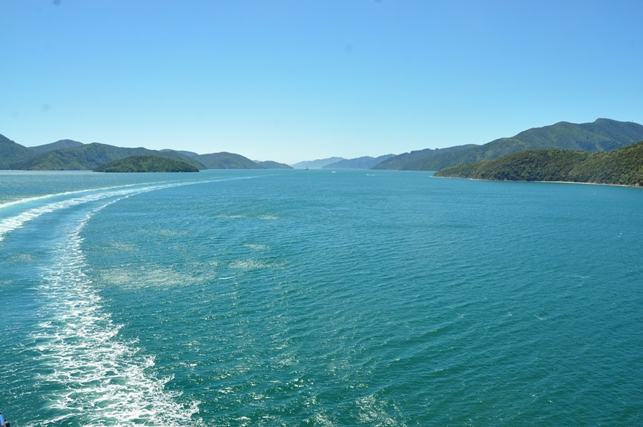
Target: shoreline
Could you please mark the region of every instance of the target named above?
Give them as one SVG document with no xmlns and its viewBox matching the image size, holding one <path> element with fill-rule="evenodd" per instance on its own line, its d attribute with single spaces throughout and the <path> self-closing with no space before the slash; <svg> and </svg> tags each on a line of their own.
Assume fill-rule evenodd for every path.
<svg viewBox="0 0 643 427">
<path fill-rule="evenodd" d="M 443 178 L 450 179 L 448 178 L 465 179 L 478 181 L 499 182 L 505 182 L 528 183 L 545 183 L 568 184 L 591 185 L 611 186 L 633 188 L 637 188 L 641 189 L 643 186 L 636 184 L 632 185 L 622 184 L 608 183 L 586 182 L 564 181 L 532 181 L 510 180 L 497 180 L 493 179 L 473 178 L 466 177 L 446 176 L 437 176 L 433 175 L 433 178 Z"/>
</svg>

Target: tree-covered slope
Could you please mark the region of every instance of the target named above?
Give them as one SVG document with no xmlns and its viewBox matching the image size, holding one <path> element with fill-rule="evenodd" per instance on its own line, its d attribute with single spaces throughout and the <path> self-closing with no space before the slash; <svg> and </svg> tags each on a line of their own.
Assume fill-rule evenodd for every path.
<svg viewBox="0 0 643 427">
<path fill-rule="evenodd" d="M 492 160 L 453 166 L 440 171 L 434 176 L 449 177 L 458 177 L 494 180 L 529 181 L 563 181 L 614 184 L 633 185 L 639 186 L 643 185 L 643 142 L 611 151 L 599 152 L 587 152 L 571 150 L 533 150 L 515 153 Z"/>
<path fill-rule="evenodd" d="M 113 161 L 94 169 L 94 172 L 199 172 L 198 168 L 185 162 L 165 157 L 157 156 L 131 156 L 126 158 Z"/>
<path fill-rule="evenodd" d="M 550 126 L 530 129 L 522 132 L 511 138 L 501 138 L 490 142 L 481 146 L 477 146 L 462 150 L 437 153 L 429 157 L 398 162 L 391 169 L 410 170 L 439 170 L 454 165 L 494 159 L 511 153 L 528 150 L 541 149 L 596 151 L 607 151 L 626 146 L 634 143 L 643 140 L 643 126 L 632 122 L 622 122 L 606 119 L 598 119 L 592 123 L 576 124 L 565 122 L 560 122 Z M 385 161 L 376 168 L 385 168 Z M 393 157 L 388 162 L 397 160 Z"/>
<path fill-rule="evenodd" d="M 323 166 L 323 168 L 328 169 L 370 169 L 384 161 L 395 156 L 392 154 L 388 154 L 374 158 L 369 156 L 367 156 L 351 159 L 340 160 L 340 161 Z"/>
<path fill-rule="evenodd" d="M 28 148 L 16 143 L 2 135 L 0 135 L 0 169 L 11 169 L 12 165 L 26 160 L 38 154 Z"/>
<path fill-rule="evenodd" d="M 604 183 L 643 186 L 643 142 L 625 147 L 609 152 L 594 153 L 586 160 L 581 163 L 571 170 L 568 176 L 568 181 L 581 182 Z"/>
<path fill-rule="evenodd" d="M 51 151 L 40 154 L 25 161 L 13 165 L 12 169 L 33 170 L 93 170 L 102 165 L 112 161 L 136 155 L 155 155 L 185 162 L 195 167 L 200 168 L 204 167 L 199 163 L 193 159 L 173 151 L 166 152 L 162 152 L 140 148 L 125 148 L 97 143 L 91 143 L 75 148 L 66 149 Z"/>
<path fill-rule="evenodd" d="M 208 169 L 265 169 L 265 167 L 243 156 L 237 154 L 225 152 L 216 153 L 200 155 L 192 157 L 195 161 L 196 160 L 202 164 Z"/>
</svg>

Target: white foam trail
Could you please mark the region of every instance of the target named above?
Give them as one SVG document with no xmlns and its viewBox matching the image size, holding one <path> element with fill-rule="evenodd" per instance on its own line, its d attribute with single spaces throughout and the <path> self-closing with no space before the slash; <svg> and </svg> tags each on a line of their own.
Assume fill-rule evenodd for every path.
<svg viewBox="0 0 643 427">
<path fill-rule="evenodd" d="M 97 201 L 102 199 L 135 194 L 153 190 L 153 187 L 139 189 L 128 189 L 108 191 L 100 193 L 77 197 L 47 204 L 39 207 L 30 209 L 17 215 L 4 219 L 0 223 L 0 242 L 6 234 L 16 229 L 21 227 L 27 222 L 39 217 L 44 214 L 86 203 Z"/>
<path fill-rule="evenodd" d="M 92 189 L 78 190 L 44 195 L 26 198 L 4 203 L 0 203 L 0 209 L 7 207 L 29 202 L 70 195 L 88 193 L 86 192 L 102 191 L 136 186 L 138 184 L 129 184 L 127 185 L 115 186 Z M 162 184 L 162 182 L 154 184 Z"/>
<path fill-rule="evenodd" d="M 30 209 L 19 214 L 4 219 L 0 221 L 0 241 L 2 241 L 7 233 L 21 227 L 27 222 L 39 217 L 44 214 L 82 204 L 113 197 L 122 197 L 120 196 L 139 194 L 151 191 L 182 186 L 243 179 L 250 179 L 256 177 L 238 177 L 226 179 L 197 181 L 168 183 L 157 184 L 149 186 L 133 188 L 128 188 L 131 186 L 116 187 L 112 190 L 104 191 L 98 193 L 51 203 L 35 208 Z M 20 201 L 13 202 L 9 202 L 9 204 L 15 204 L 22 203 L 28 200 L 38 200 L 55 196 L 53 195 L 38 198 L 24 199 Z M 68 193 L 61 193 L 58 195 L 75 194 L 81 192 L 70 192 Z M 86 190 L 89 191 L 97 191 L 95 190 Z M 5 204 L 0 207 L 9 205 Z"/>
<path fill-rule="evenodd" d="M 36 348 L 36 360 L 47 367 L 37 378 L 43 383 L 43 400 L 51 402 L 50 406 L 59 416 L 33 425 L 69 425 L 97 426 L 116 425 L 122 426 L 133 425 L 176 426 L 201 425 L 201 421 L 196 421 L 191 418 L 198 410 L 198 401 L 183 406 L 175 401 L 181 394 L 165 390 L 165 385 L 171 378 L 157 378 L 146 373 L 154 364 L 153 359 L 139 355 L 133 344 L 118 338 L 120 326 L 113 323 L 110 314 L 103 309 L 100 296 L 94 291 L 92 283 L 83 272 L 85 261 L 81 248 L 82 240 L 80 232 L 91 217 L 100 210 L 109 205 L 132 195 L 124 194 L 87 214 L 60 245 L 54 249 L 55 264 L 43 273 L 42 293 L 45 300 L 44 310 L 52 312 L 32 335 Z"/>
</svg>

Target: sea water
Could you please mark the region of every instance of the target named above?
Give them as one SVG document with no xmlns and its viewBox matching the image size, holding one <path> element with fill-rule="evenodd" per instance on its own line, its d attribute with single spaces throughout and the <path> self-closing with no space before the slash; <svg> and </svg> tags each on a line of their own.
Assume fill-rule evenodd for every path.
<svg viewBox="0 0 643 427">
<path fill-rule="evenodd" d="M 508 183 L 434 178 L 431 173 L 386 171 L 207 171 L 196 174 L 99 174 L 88 172 L 0 172 L 0 409 L 13 426 L 350 426 L 475 426 L 642 425 L 643 416 L 643 190 L 623 187 L 542 183 Z"/>
</svg>

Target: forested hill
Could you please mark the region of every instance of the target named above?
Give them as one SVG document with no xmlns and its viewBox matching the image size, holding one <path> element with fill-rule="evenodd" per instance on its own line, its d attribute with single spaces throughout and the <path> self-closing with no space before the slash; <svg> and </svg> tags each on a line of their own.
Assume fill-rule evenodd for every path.
<svg viewBox="0 0 643 427">
<path fill-rule="evenodd" d="M 95 169 L 94 172 L 199 172 L 198 168 L 185 162 L 165 157 L 157 156 L 133 156 L 107 163 Z"/>
<path fill-rule="evenodd" d="M 525 181 L 562 181 L 643 186 L 643 142 L 638 143 L 611 151 L 597 152 L 589 152 L 566 150 L 541 150 L 525 151 L 508 155 L 492 160 L 454 166 L 438 172 L 434 176 L 443 177 L 457 177 L 492 180 Z"/>
<path fill-rule="evenodd" d="M 436 151 L 426 150 L 400 155 L 383 162 L 373 169 L 424 170 L 439 170 L 455 165 L 493 159 L 516 152 L 537 149 L 578 150 L 591 152 L 602 151 L 607 151 L 626 146 L 643 140 L 643 126 L 633 122 L 623 122 L 607 119 L 598 119 L 592 123 L 576 124 L 565 122 L 561 122 L 548 126 L 526 130 L 510 138 L 501 138 L 480 146 L 463 146 L 465 149 Z"/>
</svg>

